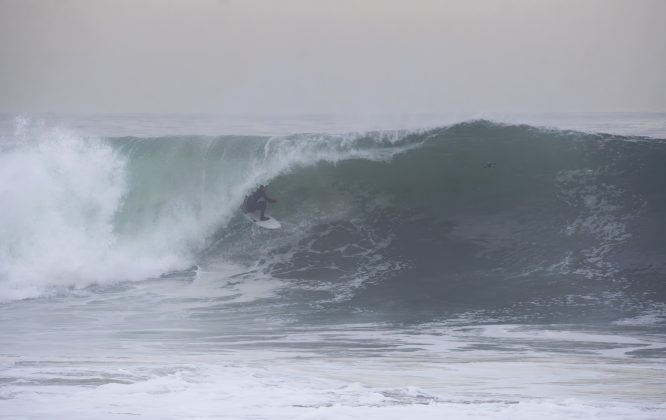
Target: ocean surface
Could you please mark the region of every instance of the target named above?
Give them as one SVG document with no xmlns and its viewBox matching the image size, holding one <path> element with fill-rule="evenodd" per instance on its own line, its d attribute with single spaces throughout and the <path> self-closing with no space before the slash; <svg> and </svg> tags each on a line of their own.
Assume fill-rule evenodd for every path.
<svg viewBox="0 0 666 420">
<path fill-rule="evenodd" d="M 666 114 L 589 114 L 290 116 L 142 115 L 0 115 L 0 419 L 594 419 L 666 419 Z M 244 218 L 238 206 L 261 182 L 278 201 L 267 209 L 284 227 L 274 231 L 255 227 Z"/>
</svg>

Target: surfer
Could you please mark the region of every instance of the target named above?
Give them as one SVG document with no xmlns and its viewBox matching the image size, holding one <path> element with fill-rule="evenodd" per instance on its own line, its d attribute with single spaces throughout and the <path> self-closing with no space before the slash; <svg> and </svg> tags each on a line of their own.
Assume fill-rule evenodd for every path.
<svg viewBox="0 0 666 420">
<path fill-rule="evenodd" d="M 260 209 L 260 220 L 263 221 L 270 220 L 264 214 L 267 206 L 267 202 L 274 203 L 278 201 L 267 196 L 266 191 L 266 185 L 260 185 L 257 190 L 245 199 L 244 208 L 246 212 L 252 212 Z"/>
</svg>

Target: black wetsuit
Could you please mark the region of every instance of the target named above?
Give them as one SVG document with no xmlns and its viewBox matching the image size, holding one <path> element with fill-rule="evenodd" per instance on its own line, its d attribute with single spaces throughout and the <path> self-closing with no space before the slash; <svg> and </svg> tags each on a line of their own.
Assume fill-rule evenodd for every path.
<svg viewBox="0 0 666 420">
<path fill-rule="evenodd" d="M 264 213 L 268 202 L 274 202 L 276 201 L 268 197 L 263 189 L 258 189 L 251 195 L 246 199 L 245 204 L 245 212 L 252 212 L 260 209 L 260 217 L 262 220 L 265 219 Z"/>
</svg>

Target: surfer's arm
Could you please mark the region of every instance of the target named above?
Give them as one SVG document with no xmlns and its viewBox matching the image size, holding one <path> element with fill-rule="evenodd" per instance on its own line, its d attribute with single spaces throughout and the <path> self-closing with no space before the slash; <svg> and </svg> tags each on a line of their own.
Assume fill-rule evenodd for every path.
<svg viewBox="0 0 666 420">
<path fill-rule="evenodd" d="M 273 203 L 274 203 L 278 201 L 267 196 L 265 192 L 262 192 L 261 197 L 267 201 Z"/>
</svg>

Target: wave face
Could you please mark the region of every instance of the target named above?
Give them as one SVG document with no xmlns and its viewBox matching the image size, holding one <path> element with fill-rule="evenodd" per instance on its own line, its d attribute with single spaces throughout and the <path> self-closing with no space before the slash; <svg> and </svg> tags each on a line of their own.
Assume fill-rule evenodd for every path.
<svg viewBox="0 0 666 420">
<path fill-rule="evenodd" d="M 298 135 L 275 138 L 229 136 L 89 139 L 66 131 L 20 127 L 11 141 L 4 141 L 0 161 L 0 193 L 2 217 L 0 240 L 2 300 L 12 300 L 120 281 L 139 280 L 196 265 L 202 270 L 213 270 L 221 263 L 239 264 L 289 285 L 292 299 L 316 301 L 328 309 L 343 314 L 358 307 L 370 316 L 389 313 L 402 320 L 438 318 L 453 313 L 493 312 L 494 317 L 607 320 L 652 310 L 666 301 L 666 187 L 666 141 L 540 129 L 534 127 L 475 121 L 432 130 L 335 135 Z M 279 231 L 263 231 L 248 224 L 237 209 L 245 196 L 259 183 L 267 183 L 279 202 L 268 209 L 285 227 Z"/>
</svg>

